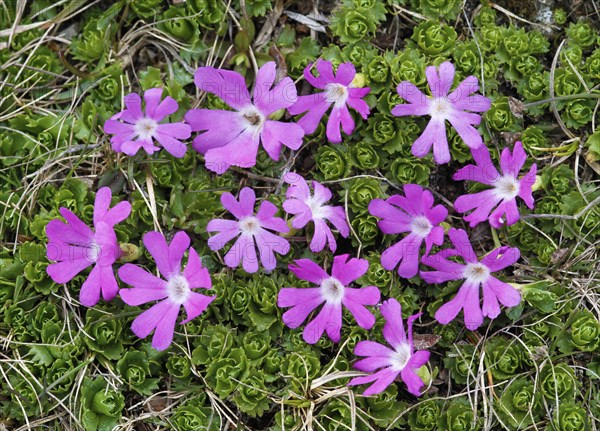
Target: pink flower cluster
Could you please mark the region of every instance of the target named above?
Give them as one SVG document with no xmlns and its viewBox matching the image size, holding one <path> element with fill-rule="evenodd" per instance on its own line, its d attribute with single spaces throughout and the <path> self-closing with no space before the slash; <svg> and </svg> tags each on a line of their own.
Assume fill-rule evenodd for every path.
<svg viewBox="0 0 600 431">
<path fill-rule="evenodd" d="M 126 304 L 134 306 L 154 301 L 161 301 L 138 316 L 132 324 L 132 330 L 139 338 L 145 338 L 154 330 L 152 346 L 159 350 L 164 350 L 171 344 L 176 321 L 182 305 L 186 311 L 187 317 L 182 324 L 200 315 L 214 298 L 197 293 L 192 290 L 198 288 L 211 289 L 211 281 L 208 270 L 204 268 L 196 251 L 190 247 L 190 237 L 184 232 L 177 232 L 169 245 L 161 232 L 149 232 L 143 237 L 144 244 L 155 260 L 157 266 L 164 279 L 158 278 L 137 265 L 125 264 L 118 271 L 119 279 L 135 288 L 119 290 L 112 265 L 121 257 L 122 252 L 114 231 L 114 226 L 128 217 L 131 211 L 131 205 L 124 201 L 109 209 L 112 195 L 108 186 L 97 191 L 94 209 L 93 223 L 95 231 L 91 229 L 74 214 L 66 208 L 59 209 L 67 223 L 57 220 L 50 221 L 45 229 L 48 238 L 47 255 L 49 260 L 59 261 L 47 266 L 47 274 L 57 283 L 66 283 L 89 266 L 95 265 L 81 288 L 79 297 L 81 304 L 90 307 L 97 304 L 102 293 L 103 300 L 110 301 L 118 294 Z M 188 255 L 187 266 L 182 271 L 181 264 L 186 251 Z"/>
<path fill-rule="evenodd" d="M 371 111 L 364 99 L 371 89 L 353 86 L 356 70 L 352 63 L 342 63 L 335 73 L 331 62 L 320 60 L 304 69 L 304 79 L 321 92 L 299 96 L 291 78 L 278 80 L 274 61 L 259 68 L 251 95 L 244 78 L 236 72 L 201 66 L 193 77 L 197 87 L 220 98 L 230 110 L 193 109 L 184 114 L 185 122 L 164 122 L 179 109 L 177 102 L 157 87 L 144 92 L 144 111 L 140 96 L 131 93 L 124 100 L 126 109 L 107 120 L 104 126 L 114 150 L 132 156 L 142 147 L 149 155 L 163 148 L 175 157 L 183 157 L 188 149 L 183 141 L 197 131 L 192 147 L 204 156 L 206 168 L 220 175 L 231 166 L 254 167 L 260 145 L 273 160 L 279 159 L 284 146 L 298 151 L 306 134 L 314 133 L 327 112 L 326 136 L 331 143 L 339 143 L 356 128 L 349 107 L 366 120 Z M 171 345 L 176 324 L 182 305 L 187 317 L 182 324 L 199 316 L 215 298 L 194 290 L 211 288 L 211 278 L 185 232 L 175 232 L 169 244 L 161 232 L 147 232 L 142 239 L 162 277 L 129 262 L 118 269 L 119 280 L 133 287 L 120 289 L 113 268 L 122 254 L 113 226 L 130 216 L 131 204 L 122 201 L 110 209 L 112 194 L 107 187 L 97 191 L 92 229 L 66 208 L 59 210 L 66 221 L 52 220 L 47 226 L 49 266 L 46 271 L 56 283 L 66 283 L 90 266 L 94 266 L 80 290 L 80 303 L 92 307 L 102 298 L 108 301 L 119 295 L 130 306 L 154 304 L 135 318 L 131 330 L 142 339 L 154 332 L 152 345 L 161 351 Z M 474 330 L 481 326 L 485 316 L 492 319 L 500 315 L 500 305 L 515 307 L 522 299 L 516 289 L 492 275 L 512 265 L 521 257 L 518 249 L 503 245 L 478 259 L 465 230 L 445 227 L 448 211 L 442 204 L 435 205 L 433 193 L 416 184 L 404 184 L 403 193 L 371 201 L 368 208 L 384 234 L 404 236 L 381 254 L 381 265 L 407 279 L 418 275 L 430 284 L 464 280 L 456 295 L 436 311 L 435 318 L 441 325 L 451 322 L 462 309 L 466 328 Z M 454 180 L 471 180 L 488 186 L 486 190 L 458 197 L 453 206 L 472 227 L 487 220 L 494 229 L 518 222 L 517 196 L 532 209 L 536 164 L 523 176 L 519 176 L 527 158 L 521 143 L 517 141 L 512 152 L 506 147 L 500 157 L 500 171 L 492 164 L 491 156 L 475 126 L 481 122 L 481 114 L 490 108 L 491 101 L 478 93 L 478 80 L 470 75 L 451 92 L 456 70 L 448 61 L 438 67 L 430 66 L 425 71 L 431 95 L 427 96 L 410 82 L 401 82 L 396 91 L 406 102 L 393 107 L 392 115 L 428 115 L 431 120 L 411 148 L 414 155 L 422 158 L 433 149 L 434 160 L 439 164 L 451 161 L 445 129 L 447 120 L 471 150 L 475 163 L 456 171 Z M 279 208 L 267 199 L 258 200 L 254 189 L 244 186 L 237 197 L 228 192 L 221 195 L 222 205 L 234 218 L 213 218 L 206 227 L 209 248 L 216 252 L 228 247 L 221 261 L 228 267 L 256 273 L 261 265 L 268 272 L 275 270 L 278 256 L 290 252 L 290 236 L 303 229 L 310 239 L 309 250 L 314 253 L 338 250 L 335 232 L 345 238 L 351 234 L 345 207 L 332 205 L 333 192 L 317 181 L 308 182 L 299 174 L 287 173 L 282 179 L 288 186 L 282 208 L 290 220 L 278 216 Z M 373 328 L 376 318 L 372 308 L 381 302 L 378 286 L 353 287 L 353 283 L 368 272 L 369 261 L 343 254 L 333 256 L 330 273 L 309 258 L 297 259 L 287 268 L 299 279 L 311 282 L 313 288 L 283 287 L 276 298 L 278 306 L 285 309 L 283 323 L 294 330 L 306 322 L 302 339 L 313 345 L 325 334 L 334 342 L 340 342 L 344 308 L 364 330 Z M 392 297 L 378 307 L 385 321 L 383 336 L 389 346 L 372 341 L 360 341 L 353 352 L 363 358 L 353 365 L 368 374 L 351 380 L 350 385 L 371 383 L 364 395 L 378 394 L 400 377 L 411 393 L 418 396 L 425 384 L 416 371 L 429 361 L 429 351 L 415 351 L 411 327 L 421 313 L 409 317 L 406 332 L 399 302 Z M 302 115 L 298 122 L 280 121 L 286 110 L 291 115 Z M 446 232 L 453 246 L 431 254 L 432 250 L 443 245 Z M 419 270 L 421 264 L 434 269 L 430 271 Z"/>
<path fill-rule="evenodd" d="M 144 93 L 145 115 L 142 111 L 140 98 L 136 93 L 125 96 L 125 110 L 111 117 L 104 125 L 105 132 L 113 135 L 110 140 L 114 150 L 130 156 L 135 155 L 141 147 L 150 155 L 159 150 L 155 141 L 175 157 L 182 158 L 188 148 L 180 139 L 188 139 L 192 132 L 200 132 L 193 140 L 193 148 L 204 156 L 206 168 L 220 175 L 231 166 L 246 168 L 256 165 L 257 151 L 261 145 L 272 160 L 278 160 L 284 146 L 298 151 L 305 135 L 314 133 L 323 116 L 331 108 L 326 133 L 328 140 L 338 144 L 342 139 L 340 129 L 349 135 L 354 131 L 355 124 L 348 107 L 357 111 L 364 120 L 371 112 L 363 98 L 370 92 L 370 88 L 357 88 L 352 85 L 357 71 L 352 63 L 342 63 L 334 75 L 332 62 L 320 60 L 314 65 L 319 74 L 317 78 L 311 73 L 312 65 L 308 65 L 304 72 L 305 79 L 322 92 L 298 97 L 294 83 L 288 76 L 275 83 L 277 75 L 275 62 L 267 62 L 258 70 L 252 94 L 248 91 L 244 77 L 237 72 L 209 67 L 201 67 L 195 72 L 194 81 L 199 89 L 219 97 L 232 110 L 191 109 L 185 115 L 185 123 L 160 123 L 178 110 L 178 103 L 168 95 L 161 103 L 162 88 L 153 88 Z M 298 123 L 278 121 L 272 118 L 286 109 L 291 115 L 304 114 Z"/>
</svg>

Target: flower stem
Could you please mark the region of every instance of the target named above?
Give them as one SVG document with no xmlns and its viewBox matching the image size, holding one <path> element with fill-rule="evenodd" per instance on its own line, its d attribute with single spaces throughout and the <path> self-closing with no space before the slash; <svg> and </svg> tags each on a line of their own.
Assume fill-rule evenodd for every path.
<svg viewBox="0 0 600 431">
<path fill-rule="evenodd" d="M 526 103 L 523 105 L 527 108 L 552 102 L 561 101 L 573 100 L 578 99 L 600 99 L 600 93 L 583 93 L 581 94 L 569 95 L 553 97 L 551 98 L 533 102 Z"/>
<path fill-rule="evenodd" d="M 496 248 L 500 248 L 501 246 L 500 240 L 499 239 L 498 234 L 496 229 L 492 227 L 490 227 L 493 240 L 495 247 Z"/>
</svg>

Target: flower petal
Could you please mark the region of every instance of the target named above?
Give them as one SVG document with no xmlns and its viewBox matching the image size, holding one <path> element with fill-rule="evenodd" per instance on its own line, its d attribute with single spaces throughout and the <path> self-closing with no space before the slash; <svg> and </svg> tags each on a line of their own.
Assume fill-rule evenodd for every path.
<svg viewBox="0 0 600 431">
<path fill-rule="evenodd" d="M 447 96 L 450 89 L 453 83 L 455 73 L 455 69 L 452 63 L 446 61 L 440 64 L 439 68 L 432 66 L 427 67 L 425 72 L 428 83 L 432 94 L 435 98 Z"/>
<path fill-rule="evenodd" d="M 490 272 L 496 272 L 506 268 L 507 267 L 512 265 L 519 260 L 520 256 L 520 250 L 517 248 L 501 247 L 494 250 L 485 256 L 481 259 L 481 263 L 489 268 Z"/>
<path fill-rule="evenodd" d="M 302 127 L 297 124 L 291 123 L 285 123 L 278 121 L 266 121 L 263 129 L 261 133 L 261 138 L 262 146 L 270 157 L 274 160 L 279 160 L 279 156 L 283 145 L 296 151 L 301 146 L 305 132 Z"/>
<path fill-rule="evenodd" d="M 329 117 L 326 128 L 326 135 L 329 142 L 336 143 L 340 143 L 342 139 L 341 136 L 340 125 L 341 127 L 341 111 L 340 107 L 334 105 Z"/>
<path fill-rule="evenodd" d="M 303 339 L 310 344 L 315 344 L 321 337 L 325 330 L 330 339 L 334 342 L 338 342 L 340 339 L 340 334 L 342 322 L 341 309 L 341 304 L 334 305 L 325 303 L 318 315 L 310 322 L 306 326 L 303 332 Z"/>
<path fill-rule="evenodd" d="M 351 380 L 347 385 L 355 385 L 368 383 L 374 381 L 372 385 L 363 392 L 364 396 L 376 395 L 384 391 L 389 385 L 393 383 L 397 376 L 398 376 L 399 372 L 395 371 L 390 367 L 382 369 L 378 372 L 368 376 L 362 377 L 358 377 Z"/>
<path fill-rule="evenodd" d="M 429 98 L 419 89 L 412 83 L 407 81 L 404 81 L 399 83 L 397 87 L 397 92 L 401 98 L 405 99 L 410 103 L 416 105 L 422 105 L 429 106 L 429 102 L 431 99 Z"/>
<path fill-rule="evenodd" d="M 171 303 L 168 299 L 161 302 L 162 303 L 166 303 L 170 306 L 165 309 L 161 319 L 158 321 L 152 341 L 152 346 L 157 350 L 164 350 L 171 345 L 174 333 L 175 324 L 179 314 L 180 306 L 179 304 Z"/>
<path fill-rule="evenodd" d="M 385 320 L 385 324 L 383 328 L 383 335 L 385 339 L 395 350 L 398 346 L 407 342 L 403 321 L 402 322 L 401 305 L 396 299 L 392 298 L 382 303 L 380 311 Z"/>
<path fill-rule="evenodd" d="M 454 298 L 444 304 L 436 311 L 435 315 L 435 319 L 440 323 L 445 325 L 451 322 L 458 314 L 464 306 L 467 298 L 467 294 L 470 288 L 470 286 L 465 283 L 461 287 Z"/>
<path fill-rule="evenodd" d="M 321 92 L 312 95 L 300 96 L 295 104 L 291 106 L 288 110 L 292 115 L 297 115 L 303 112 L 307 112 L 296 123 L 302 127 L 306 134 L 311 134 L 315 132 L 322 118 L 332 104 L 326 100 L 326 96 L 325 92 Z"/>
<path fill-rule="evenodd" d="M 86 268 L 94 263 L 88 258 L 81 257 L 81 258 L 70 259 L 48 265 L 46 269 L 47 274 L 51 277 L 53 281 L 59 284 L 65 283 L 69 281 Z M 68 253 L 64 255 L 68 257 Z"/>
<path fill-rule="evenodd" d="M 163 89 L 161 88 L 152 88 L 144 91 L 144 96 L 146 116 L 147 117 L 154 119 L 155 112 L 161 101 L 162 97 Z"/>
<path fill-rule="evenodd" d="M 333 260 L 332 272 L 332 276 L 336 278 L 345 286 L 349 285 L 352 282 L 359 278 L 367 272 L 370 263 L 365 259 L 352 258 L 347 254 L 343 255 L 335 256 Z"/>
<path fill-rule="evenodd" d="M 246 84 L 244 77 L 237 72 L 220 69 L 216 69 L 211 67 L 200 67 L 196 72 L 194 76 L 194 81 L 197 87 L 204 91 L 214 94 L 220 98 L 228 105 L 233 108 L 238 110 L 251 104 L 250 96 Z"/>
<path fill-rule="evenodd" d="M 158 132 L 156 132 L 154 136 L 164 149 L 172 155 L 177 158 L 183 158 L 187 150 L 186 144 L 176 139 L 169 135 Z"/>
<path fill-rule="evenodd" d="M 319 288 L 306 288 L 302 289 L 294 288 L 282 288 L 278 297 L 278 307 L 285 307 L 292 306 L 292 308 L 284 313 L 282 317 L 284 323 L 289 327 L 293 329 L 297 328 L 305 321 L 309 314 L 325 301 L 321 296 Z"/>
<path fill-rule="evenodd" d="M 293 273 L 299 278 L 303 280 L 309 281 L 315 284 L 319 284 L 325 279 L 330 277 L 328 273 L 316 263 L 309 259 L 298 259 L 294 261 L 294 263 L 288 265 L 288 269 Z"/>
<path fill-rule="evenodd" d="M 81 287 L 79 298 L 81 304 L 87 307 L 92 307 L 98 303 L 102 289 L 102 267 L 96 264 L 92 269 L 86 280 Z"/>
<path fill-rule="evenodd" d="M 366 101 L 362 100 L 363 99 L 357 97 L 353 97 L 353 91 L 360 89 L 350 88 L 348 89 L 350 96 L 346 102 L 346 104 L 360 114 L 363 119 L 367 119 L 370 113 L 370 108 Z"/>
<path fill-rule="evenodd" d="M 501 154 L 500 160 L 500 164 L 502 171 L 505 175 L 512 175 L 515 179 L 518 176 L 527 158 L 527 156 L 520 141 L 517 141 L 514 146 L 512 155 L 508 147 L 504 148 Z"/>
<path fill-rule="evenodd" d="M 141 97 L 136 93 L 130 93 L 124 97 L 124 103 L 130 119 L 135 121 L 144 117 L 141 107 Z"/>
<path fill-rule="evenodd" d="M 182 325 L 192 320 L 197 317 L 204 312 L 209 305 L 215 298 L 215 296 L 209 296 L 200 294 L 196 292 L 190 292 L 188 299 L 183 305 L 186 311 L 186 319 L 181 322 Z"/>
<path fill-rule="evenodd" d="M 259 135 L 254 136 L 252 131 L 245 130 L 224 146 L 215 148 L 208 149 L 205 154 L 205 164 L 206 168 L 220 175 L 226 171 L 231 166 L 238 166 L 244 168 L 249 168 L 255 165 L 259 144 Z"/>
<path fill-rule="evenodd" d="M 211 232 L 218 231 L 219 233 L 210 237 L 207 243 L 210 249 L 214 251 L 222 249 L 225 245 L 227 243 L 240 234 L 239 224 L 237 221 L 220 219 L 212 219 L 207 226 L 207 232 Z"/>
<path fill-rule="evenodd" d="M 424 386 L 424 382 L 422 380 L 411 368 L 405 367 L 401 372 L 401 377 L 407 387 L 408 391 L 412 394 L 416 396 L 420 396 L 421 394 L 420 390 Z"/>
<path fill-rule="evenodd" d="M 481 309 L 479 291 L 479 284 L 469 284 L 466 280 L 465 283 L 461 289 L 466 287 L 467 291 L 463 307 L 465 327 L 470 330 L 475 330 L 480 327 L 483 322 L 483 314 Z"/>
<path fill-rule="evenodd" d="M 173 307 L 173 303 L 167 300 L 165 300 L 156 304 L 136 317 L 132 324 L 131 328 L 135 335 L 141 338 L 147 337 L 157 326 L 159 322 L 168 311 Z"/>
<path fill-rule="evenodd" d="M 356 345 L 353 353 L 357 356 L 376 357 L 383 357 L 388 358 L 395 353 L 394 351 L 388 347 L 380 343 L 373 341 L 365 340 L 367 341 L 359 341 Z"/>
<path fill-rule="evenodd" d="M 510 200 L 502 202 L 489 216 L 489 222 L 491 226 L 497 229 L 501 228 L 503 226 L 509 226 L 513 225 L 519 221 L 520 217 L 516 201 L 514 198 Z"/>
<path fill-rule="evenodd" d="M 179 107 L 177 102 L 170 96 L 166 96 L 160 103 L 154 112 L 153 116 L 151 116 L 155 121 L 159 122 L 169 115 L 173 114 L 177 111 Z"/>
<path fill-rule="evenodd" d="M 340 64 L 337 68 L 336 75 L 336 82 L 340 84 L 348 87 L 353 80 L 356 74 L 356 70 L 354 64 L 351 62 L 345 62 Z"/>
<path fill-rule="evenodd" d="M 125 264 L 119 268 L 118 273 L 120 279 L 124 282 L 138 289 L 149 289 L 163 291 L 166 286 L 166 281 L 152 274 L 146 270 L 136 265 L 129 263 Z M 140 302 L 136 304 L 129 303 L 136 300 L 127 293 L 124 302 L 129 305 L 139 305 L 149 301 Z M 121 292 L 122 295 L 123 290 Z"/>
<path fill-rule="evenodd" d="M 509 307 L 513 307 L 517 305 L 521 302 L 521 296 L 518 290 L 508 284 L 503 282 L 492 276 L 491 275 L 487 281 L 488 287 L 492 290 L 499 301 L 503 305 Z"/>
<path fill-rule="evenodd" d="M 212 283 L 208 269 L 202 266 L 201 260 L 194 248 L 190 248 L 189 251 L 188 261 L 183 274 L 192 289 L 197 288 L 202 288 L 209 289 L 212 287 Z"/>
<path fill-rule="evenodd" d="M 463 119 L 463 112 L 455 112 L 448 120 L 454 128 L 458 134 L 468 147 L 472 149 L 477 149 L 484 145 L 482 136 L 477 129 L 476 129 L 470 124 Z"/>
<path fill-rule="evenodd" d="M 260 259 L 262 264 L 265 269 L 270 271 L 276 268 L 277 260 L 275 253 L 286 255 L 290 249 L 290 245 L 287 239 L 272 233 L 262 228 L 255 236 L 260 255 Z"/>
<path fill-rule="evenodd" d="M 472 209 L 476 209 L 472 213 L 464 217 L 464 220 L 470 222 L 470 227 L 474 227 L 479 223 L 487 220 L 491 211 L 491 210 L 503 199 L 495 194 L 493 189 L 489 189 L 477 193 L 459 196 L 455 202 L 454 205 L 456 211 L 463 213 L 470 211 Z"/>
</svg>

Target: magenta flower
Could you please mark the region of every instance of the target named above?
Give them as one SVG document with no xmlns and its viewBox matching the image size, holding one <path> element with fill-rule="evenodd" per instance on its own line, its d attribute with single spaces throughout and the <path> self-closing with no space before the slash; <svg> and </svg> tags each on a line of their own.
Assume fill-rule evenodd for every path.
<svg viewBox="0 0 600 431">
<path fill-rule="evenodd" d="M 372 374 L 355 378 L 350 381 L 348 385 L 357 385 L 374 382 L 371 386 L 364 391 L 364 395 L 375 395 L 382 392 L 400 376 L 407 386 L 410 393 L 416 396 L 421 396 L 420 391 L 424 384 L 422 380 L 415 372 L 429 360 L 430 353 L 426 351 L 414 351 L 412 332 L 413 321 L 420 317 L 421 313 L 408 317 L 408 339 L 405 333 L 401 312 L 401 306 L 396 299 L 391 298 L 382 304 L 380 310 L 386 322 L 383 329 L 383 336 L 392 348 L 373 341 L 361 341 L 357 343 L 354 351 L 355 355 L 367 357 L 354 363 L 355 368 Z"/>
<path fill-rule="evenodd" d="M 260 68 L 257 75 L 252 100 L 250 96 L 244 78 L 236 72 L 208 67 L 202 67 L 197 70 L 194 78 L 196 86 L 202 90 L 214 94 L 236 111 L 223 110 L 191 109 L 185 116 L 186 121 L 192 126 L 192 130 L 205 132 L 196 137 L 193 142 L 194 149 L 205 156 L 206 168 L 220 174 L 224 173 L 231 165 L 247 168 L 255 166 L 258 149 L 260 142 L 272 160 L 278 160 L 283 145 L 295 150 L 300 147 L 304 134 L 303 129 L 297 124 L 271 120 L 269 116 L 277 111 L 291 106 L 297 99 L 296 87 L 290 77 L 284 78 L 271 90 L 276 77 L 276 67 L 274 62 L 268 62 Z"/>
<path fill-rule="evenodd" d="M 287 109 L 292 115 L 296 115 L 307 112 L 298 122 L 307 134 L 314 133 L 322 118 L 331 106 L 333 105 L 327 124 L 326 133 L 328 140 L 333 143 L 340 143 L 342 139 L 340 129 L 341 125 L 345 134 L 349 135 L 354 131 L 355 123 L 349 111 L 348 106 L 357 111 L 363 119 L 367 118 L 370 112 L 369 105 L 362 99 L 370 92 L 370 88 L 354 88 L 351 84 L 356 74 L 355 66 L 349 62 L 340 64 L 335 75 L 331 62 L 320 59 L 314 65 L 320 75 L 316 77 L 311 73 L 312 63 L 307 66 L 304 71 L 304 78 L 314 87 L 325 91 L 298 97 L 297 102 Z"/>
<path fill-rule="evenodd" d="M 286 195 L 287 199 L 283 204 L 283 208 L 287 213 L 295 215 L 291 221 L 293 228 L 300 229 L 307 225 L 311 220 L 314 224 L 314 233 L 310 245 L 311 252 L 321 252 L 328 242 L 331 252 L 335 252 L 337 245 L 333 234 L 326 222 L 327 220 L 338 229 L 343 237 L 349 237 L 349 227 L 346 221 L 345 212 L 343 206 L 335 206 L 325 205 L 332 197 L 331 191 L 316 181 L 312 181 L 314 195 L 312 195 L 307 182 L 302 176 L 293 173 L 289 173 L 283 178 L 289 185 Z"/>
<path fill-rule="evenodd" d="M 468 330 L 475 330 L 482 324 L 484 315 L 494 320 L 500 313 L 499 303 L 507 307 L 513 307 L 519 304 L 521 299 L 520 293 L 514 288 L 490 275 L 515 263 L 520 257 L 519 249 L 504 246 L 493 250 L 479 261 L 464 230 L 451 228 L 448 235 L 455 248 L 444 250 L 434 255 L 422 257 L 422 263 L 436 269 L 436 271 L 420 272 L 421 277 L 430 284 L 439 284 L 447 281 L 464 279 L 464 282 L 453 299 L 441 306 L 435 314 L 436 321 L 446 325 L 455 318 L 461 309 L 464 311 L 464 321 Z M 453 256 L 463 257 L 465 264 L 447 259 Z M 481 307 L 479 293 L 481 285 L 483 289 L 483 307 Z"/>
<path fill-rule="evenodd" d="M 227 243 L 234 238 L 239 237 L 225 256 L 224 260 L 226 265 L 232 268 L 239 266 L 240 262 L 247 273 L 255 273 L 258 269 L 258 261 L 255 247 L 258 247 L 261 262 L 264 268 L 270 271 L 276 268 L 276 261 L 275 252 L 284 255 L 288 253 L 290 248 L 289 241 L 269 231 L 274 231 L 284 233 L 290 231 L 283 218 L 275 217 L 278 208 L 270 202 L 263 200 L 255 216 L 254 209 L 256 198 L 254 191 L 248 187 L 244 187 L 239 193 L 239 203 L 231 193 L 224 193 L 221 197 L 222 206 L 239 220 L 213 219 L 207 224 L 207 232 L 219 232 L 208 240 L 209 248 L 214 251 L 219 250 Z"/>
<path fill-rule="evenodd" d="M 489 152 L 485 146 L 471 152 L 477 165 L 467 165 L 455 173 L 453 177 L 454 180 L 471 180 L 494 187 L 477 193 L 459 196 L 454 205 L 457 211 L 463 213 L 476 209 L 463 219 L 473 227 L 487 219 L 493 228 L 499 228 L 504 224 L 508 226 L 515 224 L 520 217 L 516 201 L 518 195 L 529 208 L 533 210 L 534 202 L 532 194 L 532 187 L 536 180 L 537 167 L 534 163 L 527 174 L 519 180 L 518 176 L 526 160 L 526 155 L 521 142 L 516 142 L 512 155 L 508 147 L 501 152 L 500 164 L 502 175 L 497 171 L 492 162 Z"/>
<path fill-rule="evenodd" d="M 439 225 L 446 217 L 448 212 L 442 205 L 433 206 L 434 199 L 432 193 L 415 184 L 405 184 L 404 189 L 405 196 L 397 195 L 392 196 L 386 200 L 378 199 L 372 200 L 369 205 L 369 212 L 374 216 L 381 218 L 378 225 L 382 232 L 386 234 L 395 234 L 409 232 L 402 240 L 390 247 L 381 254 L 381 265 L 388 270 L 394 270 L 399 263 L 398 273 L 401 277 L 408 278 L 414 277 L 418 273 L 419 253 L 421 246 L 424 240 L 426 247 L 425 255 L 429 254 L 433 244 L 442 245 L 444 236 L 444 228 Z"/>
<path fill-rule="evenodd" d="M 112 116 L 104 125 L 104 132 L 115 135 L 110 139 L 113 149 L 117 152 L 122 152 L 130 156 L 135 155 L 141 147 L 150 155 L 161 149 L 153 143 L 157 140 L 164 149 L 175 157 L 181 158 L 186 154 L 187 146 L 179 140 L 191 137 L 191 127 L 183 122 L 171 123 L 161 123 L 165 118 L 178 110 L 178 104 L 172 97 L 168 96 L 161 102 L 162 88 L 152 88 L 144 92 L 145 108 L 146 114 L 142 112 L 140 95 L 134 93 L 128 94 L 124 99 L 126 109 Z"/>
<path fill-rule="evenodd" d="M 127 305 L 135 306 L 154 301 L 160 301 L 136 317 L 132 324 L 132 331 L 140 338 L 145 338 L 155 330 L 151 345 L 158 350 L 165 350 L 172 342 L 176 320 L 183 305 L 187 318 L 180 323 L 186 323 L 199 316 L 215 298 L 192 291 L 197 288 L 210 289 L 212 285 L 208 270 L 204 268 L 196 251 L 190 247 L 190 238 L 184 231 L 177 232 L 169 245 L 161 233 L 154 231 L 145 234 L 143 240 L 145 246 L 155 260 L 158 269 L 164 279 L 158 277 L 137 265 L 126 264 L 119 269 L 119 279 L 134 287 L 120 289 L 120 296 Z M 183 272 L 181 266 L 184 255 L 189 248 L 187 264 Z"/>
<path fill-rule="evenodd" d="M 466 144 L 473 149 L 480 147 L 483 143 L 482 137 L 473 126 L 479 124 L 482 116 L 472 112 L 485 112 L 490 108 L 491 102 L 487 97 L 473 94 L 479 89 L 477 77 L 470 76 L 460 83 L 452 93 L 448 94 L 453 84 L 455 73 L 454 66 L 449 62 L 444 62 L 439 67 L 439 75 L 435 66 L 426 67 L 426 77 L 433 97 L 426 96 L 413 84 L 407 81 L 401 82 L 397 88 L 398 95 L 410 103 L 395 106 L 391 111 L 394 116 L 404 116 L 411 115 L 418 116 L 429 115 L 431 118 L 423 133 L 412 145 L 412 153 L 417 157 L 427 156 L 433 144 L 433 153 L 436 163 L 441 164 L 450 162 L 450 154 L 447 139 L 445 121 L 448 120 Z"/>
<path fill-rule="evenodd" d="M 102 187 L 96 194 L 93 217 L 94 231 L 90 228 L 68 209 L 61 206 L 60 211 L 67 223 L 56 219 L 49 222 L 46 228 L 46 234 L 49 240 L 47 247 L 47 259 L 58 262 L 48 265 L 46 271 L 54 282 L 62 284 L 68 282 L 89 266 L 94 265 L 86 280 L 81 287 L 79 298 L 82 305 L 90 307 L 98 303 L 101 293 L 104 300 L 108 301 L 113 299 L 119 290 L 112 267 L 114 263 L 122 254 L 113 227 L 128 217 L 132 206 L 127 202 L 121 202 L 110 208 L 112 194 L 108 187 Z"/>
<path fill-rule="evenodd" d="M 347 286 L 367 272 L 369 264 L 365 259 L 351 258 L 346 254 L 334 257 L 331 276 L 323 269 L 314 262 L 308 259 L 300 259 L 289 265 L 289 269 L 300 279 L 309 281 L 320 286 L 312 288 L 282 288 L 278 296 L 278 306 L 283 308 L 292 307 L 283 314 L 283 322 L 289 327 L 293 329 L 301 325 L 308 315 L 320 305 L 324 304 L 317 316 L 306 326 L 303 332 L 303 339 L 310 344 L 316 343 L 325 331 L 333 342 L 339 342 L 342 323 L 342 305 L 348 309 L 362 328 L 369 329 L 375 324 L 375 317 L 364 305 L 376 305 L 380 298 L 380 293 L 377 287 L 371 286 L 360 288 L 351 288 Z"/>
</svg>

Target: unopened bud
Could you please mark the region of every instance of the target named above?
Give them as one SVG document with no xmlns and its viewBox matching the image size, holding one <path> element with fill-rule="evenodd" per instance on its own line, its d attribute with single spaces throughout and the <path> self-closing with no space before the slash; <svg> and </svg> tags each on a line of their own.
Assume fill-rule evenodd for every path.
<svg viewBox="0 0 600 431">
<path fill-rule="evenodd" d="M 119 245 L 122 253 L 118 260 L 120 263 L 132 262 L 136 260 L 140 257 L 142 253 L 142 249 L 134 244 L 128 243 L 120 243 Z"/>
<path fill-rule="evenodd" d="M 365 75 L 361 73 L 357 73 L 354 78 L 350 84 L 350 87 L 357 88 L 362 88 L 366 86 L 367 85 L 367 81 Z"/>
<path fill-rule="evenodd" d="M 286 109 L 284 108 L 282 108 L 270 114 L 268 117 L 269 120 L 273 120 L 276 121 L 281 119 L 285 113 Z"/>
<path fill-rule="evenodd" d="M 532 192 L 534 192 L 542 188 L 542 179 L 540 175 L 536 175 L 536 178 L 534 183 L 532 187 Z"/>
</svg>

